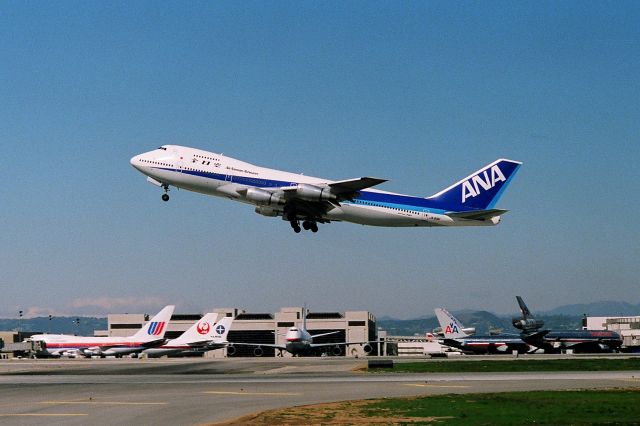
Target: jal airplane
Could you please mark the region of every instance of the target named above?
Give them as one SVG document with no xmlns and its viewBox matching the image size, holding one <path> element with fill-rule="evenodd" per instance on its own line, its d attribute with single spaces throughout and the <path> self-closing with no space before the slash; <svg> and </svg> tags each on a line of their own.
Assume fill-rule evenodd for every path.
<svg viewBox="0 0 640 426">
<path fill-rule="evenodd" d="M 371 347 L 368 341 L 362 342 L 343 342 L 321 343 L 314 343 L 313 339 L 319 337 L 339 333 L 339 331 L 335 331 L 317 334 L 311 334 L 306 328 L 306 313 L 303 313 L 303 322 L 302 327 L 293 327 L 289 328 L 285 336 L 286 345 L 271 344 L 237 343 L 231 343 L 227 349 L 227 353 L 232 356 L 235 352 L 234 345 L 239 346 L 251 346 L 255 347 L 254 356 L 262 356 L 263 352 L 262 347 L 269 347 L 288 352 L 295 356 L 300 356 L 310 354 L 314 348 L 333 348 L 334 355 L 338 355 L 342 352 L 341 346 L 360 345 L 364 345 L 365 352 L 371 352 Z"/>
<path fill-rule="evenodd" d="M 255 212 L 268 217 L 281 217 L 288 222 L 297 234 L 303 229 L 317 232 L 319 223 L 342 221 L 365 225 L 390 227 L 475 226 L 491 226 L 499 224 L 501 215 L 508 211 L 495 208 L 496 203 L 522 163 L 506 159 L 498 159 L 454 184 L 427 198 L 375 190 L 370 188 L 387 181 L 379 178 L 367 177 L 335 181 L 261 167 L 219 154 L 188 147 L 165 144 L 157 149 L 130 158 L 131 165 L 146 176 L 149 182 L 163 189 L 162 199 L 168 202 L 170 186 L 204 194 L 223 197 L 255 206 Z"/>
<path fill-rule="evenodd" d="M 435 312 L 445 338 L 441 341 L 444 345 L 459 349 L 464 352 L 475 353 L 509 353 L 516 350 L 520 353 L 527 353 L 530 349 L 529 345 L 522 340 L 519 335 L 509 334 L 482 336 L 470 335 L 463 326 L 460 321 L 445 309 L 436 307 Z"/>
<path fill-rule="evenodd" d="M 88 337 L 58 334 L 42 334 L 30 336 L 29 340 L 43 342 L 43 352 L 35 354 L 39 356 L 48 356 L 55 357 L 68 356 L 72 357 L 83 356 L 89 357 L 94 356 L 114 356 L 119 357 L 123 355 L 136 353 L 148 348 L 161 345 L 165 341 L 164 337 L 168 323 L 174 311 L 174 305 L 168 305 L 157 314 L 134 335 L 126 337 Z"/>
<path fill-rule="evenodd" d="M 141 353 L 149 357 L 159 357 L 167 355 L 172 355 L 197 351 L 197 352 L 213 350 L 226 347 L 228 343 L 226 339 L 233 321 L 232 317 L 224 317 L 216 323 L 217 313 L 208 313 L 199 320 L 195 322 L 190 328 L 177 338 L 171 340 L 160 346 L 146 349 Z"/>
</svg>

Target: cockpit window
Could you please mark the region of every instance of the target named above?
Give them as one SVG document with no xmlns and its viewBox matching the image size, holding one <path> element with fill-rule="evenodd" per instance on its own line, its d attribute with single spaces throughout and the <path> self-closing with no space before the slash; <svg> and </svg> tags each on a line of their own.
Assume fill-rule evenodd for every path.
<svg viewBox="0 0 640 426">
<path fill-rule="evenodd" d="M 168 149 L 166 147 L 162 146 L 157 149 L 160 149 L 165 151 Z"/>
</svg>

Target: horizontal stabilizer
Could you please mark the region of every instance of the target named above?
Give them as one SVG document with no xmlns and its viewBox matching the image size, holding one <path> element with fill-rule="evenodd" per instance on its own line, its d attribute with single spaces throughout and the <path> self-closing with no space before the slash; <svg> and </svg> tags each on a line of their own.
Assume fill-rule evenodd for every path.
<svg viewBox="0 0 640 426">
<path fill-rule="evenodd" d="M 500 216 L 509 210 L 497 209 L 490 209 L 488 210 L 476 210 L 461 212 L 447 212 L 446 214 L 451 217 L 464 219 L 475 220 L 479 220 L 490 219 L 494 217 Z"/>
<path fill-rule="evenodd" d="M 349 193 L 354 192 L 374 186 L 387 181 L 386 179 L 382 179 L 370 177 L 364 177 L 357 179 L 347 180 L 334 182 L 328 185 L 331 187 L 332 193 L 336 194 Z"/>
</svg>

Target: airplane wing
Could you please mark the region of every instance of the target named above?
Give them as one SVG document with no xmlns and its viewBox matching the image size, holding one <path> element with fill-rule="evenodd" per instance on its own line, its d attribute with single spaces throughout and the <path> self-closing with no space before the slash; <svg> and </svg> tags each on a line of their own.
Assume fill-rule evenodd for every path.
<svg viewBox="0 0 640 426">
<path fill-rule="evenodd" d="M 281 345 L 276 344 L 260 343 L 256 343 L 234 342 L 228 342 L 226 343 L 230 346 L 242 346 L 263 347 L 268 347 L 282 350 L 286 350 L 286 347 Z"/>
<path fill-rule="evenodd" d="M 335 334 L 340 332 L 340 330 L 335 330 L 337 331 L 333 331 L 325 333 L 311 335 L 312 339 L 313 338 L 330 335 Z"/>
<path fill-rule="evenodd" d="M 357 192 L 357 191 L 371 187 L 387 181 L 386 179 L 382 179 L 370 177 L 360 177 L 362 178 L 339 181 L 328 184 L 331 189 L 332 193 L 337 195 L 341 194 Z"/>
<path fill-rule="evenodd" d="M 326 343 L 310 344 L 310 348 L 327 347 L 344 346 L 357 345 L 361 345 L 370 344 L 374 342 L 367 341 L 363 341 L 361 342 L 340 342 Z"/>
<path fill-rule="evenodd" d="M 461 212 L 450 212 L 444 213 L 449 216 L 457 218 L 473 220 L 480 220 L 489 219 L 498 216 L 500 216 L 509 210 L 495 209 L 491 209 L 489 210 L 476 210 Z"/>
</svg>

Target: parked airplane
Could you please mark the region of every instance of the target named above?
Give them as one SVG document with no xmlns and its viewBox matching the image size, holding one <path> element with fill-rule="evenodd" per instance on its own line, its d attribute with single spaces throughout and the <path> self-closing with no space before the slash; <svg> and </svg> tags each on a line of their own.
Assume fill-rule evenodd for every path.
<svg viewBox="0 0 640 426">
<path fill-rule="evenodd" d="M 262 347 L 269 347 L 277 349 L 281 352 L 286 351 L 295 356 L 307 355 L 313 352 L 314 349 L 323 348 L 332 348 L 333 355 L 340 355 L 343 347 L 354 345 L 359 345 L 364 346 L 364 351 L 369 353 L 372 349 L 368 341 L 360 342 L 345 342 L 313 343 L 314 338 L 340 333 L 338 331 L 334 331 L 312 335 L 306 328 L 306 312 L 303 312 L 303 322 L 302 327 L 298 327 L 294 326 L 289 328 L 285 336 L 286 345 L 272 344 L 234 342 L 229 345 L 226 352 L 230 355 L 236 354 L 234 346 L 250 346 L 255 347 L 254 351 L 254 355 L 259 357 L 264 353 Z"/>
<path fill-rule="evenodd" d="M 58 334 L 40 334 L 31 336 L 29 340 L 43 342 L 43 351 L 35 355 L 39 356 L 51 356 L 55 357 L 66 356 L 112 356 L 121 357 L 122 355 L 136 353 L 148 348 L 161 345 L 165 341 L 164 337 L 168 323 L 174 311 L 174 305 L 169 305 L 165 307 L 148 322 L 140 328 L 138 332 L 131 336 L 125 337 L 88 337 Z"/>
<path fill-rule="evenodd" d="M 164 145 L 155 150 L 135 156 L 130 160 L 132 166 L 147 176 L 149 182 L 164 189 L 163 200 L 169 201 L 168 191 L 171 186 L 210 195 L 224 197 L 256 206 L 255 213 L 270 217 L 280 217 L 289 222 L 296 233 L 301 232 L 300 220 L 304 229 L 318 232 L 317 224 L 335 221 L 344 221 L 363 225 L 397 227 L 436 226 L 490 226 L 499 224 L 501 215 L 508 211 L 495 208 L 496 203 L 520 166 L 520 162 L 504 159 L 497 160 L 428 198 L 418 197 L 369 189 L 387 180 L 369 177 L 335 181 L 260 167 L 219 154 L 182 146 Z"/>
<path fill-rule="evenodd" d="M 161 346 L 145 349 L 142 353 L 149 357 L 158 357 L 166 355 L 172 355 L 193 352 L 202 352 L 221 348 L 225 347 L 228 343 L 226 339 L 233 321 L 232 317 L 224 317 L 216 323 L 217 313 L 206 313 L 200 320 L 195 322 L 191 327 L 178 337 L 170 340 Z"/>
<path fill-rule="evenodd" d="M 444 345 L 459 349 L 464 352 L 479 353 L 508 353 L 515 350 L 521 353 L 525 353 L 529 351 L 529 346 L 518 335 L 512 334 L 508 334 L 481 336 L 471 336 L 467 333 L 463 331 L 464 327 L 453 315 L 443 308 L 435 308 L 436 315 L 441 327 L 445 338 L 440 341 Z"/>
<path fill-rule="evenodd" d="M 541 330 L 544 324 L 543 320 L 538 320 L 533 318 L 528 308 L 520 296 L 516 296 L 522 316 L 518 317 L 512 319 L 512 324 L 523 332 L 521 334 L 522 339 L 530 345 L 544 350 L 545 353 L 561 352 L 567 350 L 571 350 L 577 353 L 610 352 L 615 350 L 622 345 L 622 337 L 616 332 L 605 330 Z"/>
</svg>

